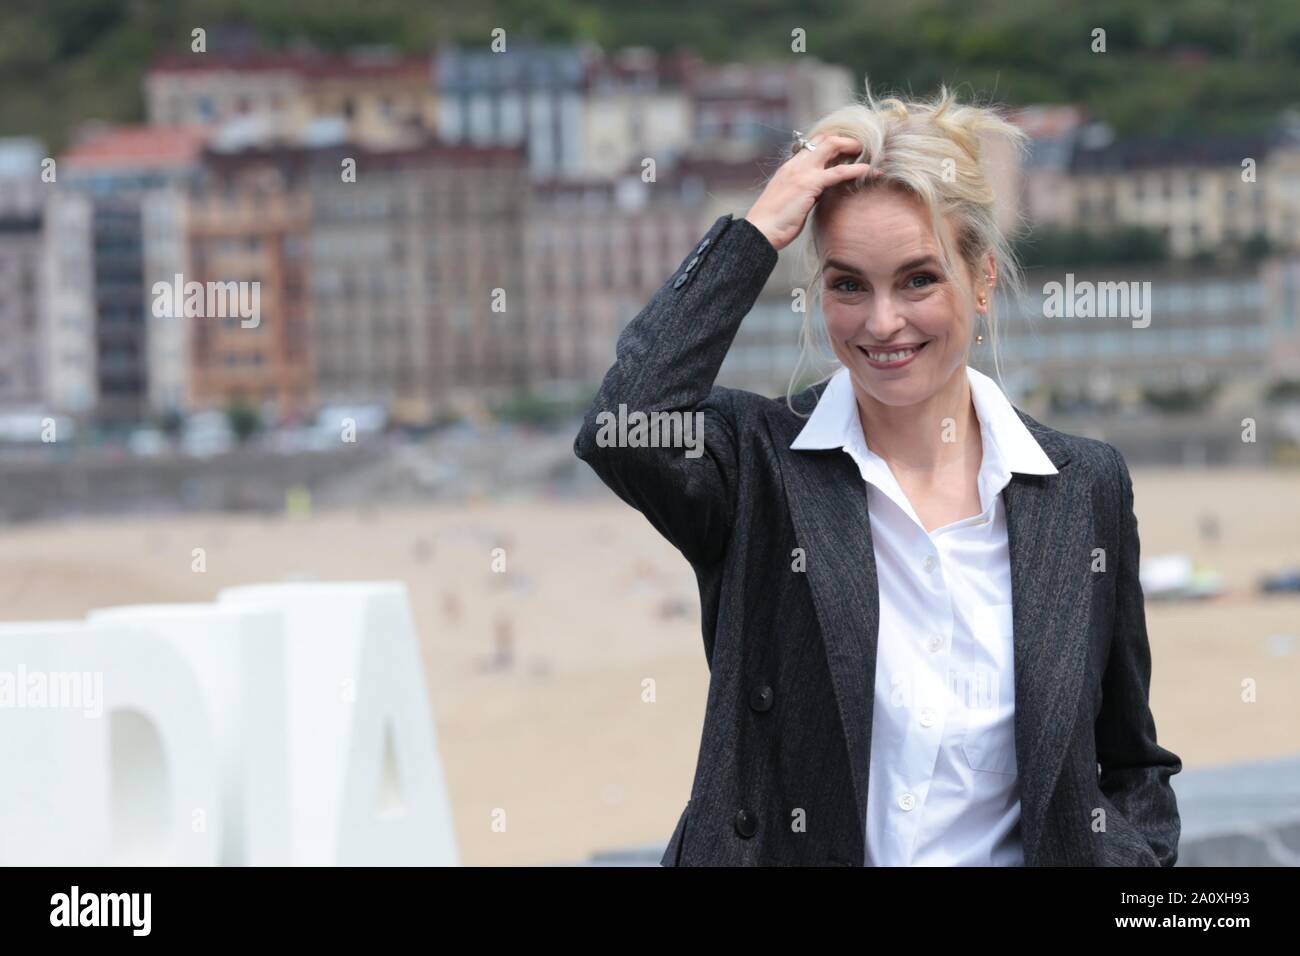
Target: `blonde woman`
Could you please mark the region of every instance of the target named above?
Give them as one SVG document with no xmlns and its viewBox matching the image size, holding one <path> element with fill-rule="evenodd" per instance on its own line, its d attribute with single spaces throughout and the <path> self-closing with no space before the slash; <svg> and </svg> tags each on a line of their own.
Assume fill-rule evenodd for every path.
<svg viewBox="0 0 1300 956">
<path fill-rule="evenodd" d="M 959 104 L 945 91 L 928 103 L 866 97 L 823 118 L 780 167 L 744 219 L 722 216 L 619 338 L 616 357 L 575 441 L 575 452 L 685 555 L 698 577 L 710 681 L 704 730 L 691 792 L 662 860 L 664 865 L 1173 865 L 1181 826 L 1169 777 L 1181 770 L 1180 758 L 1159 746 L 1148 699 L 1151 664 L 1138 571 L 1139 547 L 1129 471 L 1114 446 L 1050 429 L 1012 406 L 993 380 L 968 366 L 972 348 L 987 348 L 995 332 L 994 289 L 1017 278 L 980 155 L 989 142 L 1017 145 L 1020 133 L 989 109 Z M 809 225 L 821 319 L 808 316 L 804 342 L 824 334 L 840 367 L 829 379 L 792 397 L 770 398 L 713 385 L 728 347 L 785 248 Z M 662 441 L 611 427 L 638 411 L 701 441 Z"/>
</svg>

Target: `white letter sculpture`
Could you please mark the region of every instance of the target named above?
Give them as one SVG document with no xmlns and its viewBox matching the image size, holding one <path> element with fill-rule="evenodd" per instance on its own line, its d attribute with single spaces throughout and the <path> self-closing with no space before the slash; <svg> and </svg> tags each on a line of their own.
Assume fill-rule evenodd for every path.
<svg viewBox="0 0 1300 956">
<path fill-rule="evenodd" d="M 404 586 L 397 582 L 263 584 L 222 591 L 217 603 L 120 607 L 94 611 L 83 621 L 0 623 L 0 865 L 172 864 L 183 865 L 457 865 L 458 853 L 420 654 Z"/>
</svg>

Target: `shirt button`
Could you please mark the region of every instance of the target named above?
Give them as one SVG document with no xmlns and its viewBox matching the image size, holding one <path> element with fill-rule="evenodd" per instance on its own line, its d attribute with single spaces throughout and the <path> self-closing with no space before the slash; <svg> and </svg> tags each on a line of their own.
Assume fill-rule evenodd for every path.
<svg viewBox="0 0 1300 956">
<path fill-rule="evenodd" d="M 937 652 L 943 647 L 943 638 L 936 635 L 930 637 L 927 642 L 928 649 L 932 652 Z"/>
<path fill-rule="evenodd" d="M 936 712 L 931 708 L 926 707 L 920 713 L 920 724 L 925 727 L 930 727 L 935 724 L 937 717 Z"/>
<path fill-rule="evenodd" d="M 904 792 L 898 796 L 898 806 L 905 811 L 909 811 L 915 808 L 916 801 L 915 796 L 909 792 Z"/>
<path fill-rule="evenodd" d="M 924 567 L 927 572 L 933 572 L 937 565 L 937 561 L 933 555 L 927 555 L 924 561 Z"/>
</svg>

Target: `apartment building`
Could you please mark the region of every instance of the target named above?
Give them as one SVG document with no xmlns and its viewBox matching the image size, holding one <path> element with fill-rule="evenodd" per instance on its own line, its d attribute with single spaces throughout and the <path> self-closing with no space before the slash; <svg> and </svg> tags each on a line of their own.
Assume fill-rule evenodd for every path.
<svg viewBox="0 0 1300 956">
<path fill-rule="evenodd" d="M 553 181 L 534 183 L 527 222 L 527 326 L 528 366 L 534 388 L 570 397 L 592 391 L 614 360 L 617 337 L 694 248 L 712 220 L 709 205 L 697 184 L 676 180 L 651 185 L 632 175 L 621 180 Z"/>
<path fill-rule="evenodd" d="M 647 169 L 646 160 L 652 160 L 656 168 L 670 169 L 691 146 L 691 103 L 687 94 L 689 74 L 695 61 L 686 53 L 663 55 L 646 48 L 625 48 L 594 58 L 587 64 L 580 136 L 583 147 L 579 171 L 589 178 L 614 177 Z"/>
<path fill-rule="evenodd" d="M 1115 139 L 1096 125 L 1082 127 L 1069 142 L 1069 160 L 1063 165 L 1041 165 L 1029 170 L 1030 213 L 1035 225 L 1102 233 L 1135 226 L 1165 234 L 1174 257 L 1187 258 L 1229 247 L 1263 243 L 1274 250 L 1300 249 L 1300 130 L 1287 126 L 1255 135 Z"/>
<path fill-rule="evenodd" d="M 225 314 L 186 318 L 191 344 L 191 403 L 197 409 L 220 409 L 241 403 L 261 409 L 266 419 L 289 423 L 303 421 L 313 413 L 316 404 L 312 321 L 308 291 L 308 250 L 310 203 L 306 187 L 307 150 L 296 147 L 270 146 L 227 153 L 209 149 L 203 153 L 202 172 L 188 195 L 186 229 L 190 260 L 188 279 L 203 284 L 237 282 L 242 289 L 255 290 L 259 313 L 254 320 L 227 307 Z"/>
<path fill-rule="evenodd" d="M 735 162 L 759 158 L 785 158 L 795 128 L 804 130 L 829 111 L 850 104 L 863 90 L 862 78 L 857 78 L 845 67 L 823 63 L 813 57 L 801 55 L 775 63 L 707 63 L 693 58 L 687 70 L 687 93 L 691 109 L 691 154 L 698 158 Z"/>
<path fill-rule="evenodd" d="M 539 180 L 571 179 L 581 181 L 641 171 L 647 158 L 666 171 L 688 156 L 729 162 L 770 156 L 791 140 L 793 130 L 850 101 L 858 88 L 849 70 L 800 55 L 787 62 L 764 64 L 711 64 L 687 50 L 665 55 L 637 47 L 607 52 L 592 44 L 557 46 L 518 42 L 504 54 L 446 46 L 437 53 L 435 73 L 439 99 L 439 136 L 451 142 L 527 146 L 530 172 Z"/>
<path fill-rule="evenodd" d="M 309 248 L 311 309 L 316 330 L 315 373 L 322 403 L 383 403 L 395 419 L 422 423 L 458 404 L 526 385 L 532 377 L 525 336 L 529 303 L 523 269 L 527 183 L 526 156 L 520 149 L 429 143 L 413 148 L 373 152 L 346 145 L 312 152 L 307 180 L 312 219 Z M 340 172 L 345 159 L 355 161 L 356 181 L 345 181 Z"/>
<path fill-rule="evenodd" d="M 537 178 L 580 177 L 585 173 L 587 146 L 584 128 L 584 102 L 588 67 L 600 54 L 594 46 L 548 46 L 514 39 L 505 53 L 443 45 L 435 54 L 434 81 L 438 94 L 438 137 L 449 144 L 526 148 L 530 173 Z"/>
<path fill-rule="evenodd" d="M 290 138 L 300 136 L 321 119 L 339 119 L 347 139 L 375 143 L 400 141 L 415 131 L 426 134 L 436 124 L 437 104 L 430 57 L 406 57 L 386 48 L 360 48 L 343 55 L 306 52 L 193 53 L 161 57 L 148 72 L 144 83 L 148 122 L 158 125 L 218 125 L 240 120 Z"/>
<path fill-rule="evenodd" d="M 143 127 L 108 127 L 77 141 L 58 162 L 60 188 L 81 199 L 88 207 L 91 297 L 78 295 L 77 260 L 50 266 L 73 285 L 66 296 L 61 285 L 54 294 L 62 297 L 58 321 L 71 331 L 90 322 L 93 326 L 94 390 L 97 414 L 104 422 L 132 422 L 174 410 L 186 392 L 185 325 L 178 321 L 154 321 L 154 282 L 171 280 L 184 252 L 168 222 L 175 220 L 187 189 L 196 177 L 206 134 L 197 128 Z M 82 216 L 75 198 L 51 221 L 69 229 L 71 249 L 79 247 L 76 227 Z M 94 305 L 90 316 L 76 314 L 77 302 Z"/>
<path fill-rule="evenodd" d="M 0 352 L 0 408 L 39 408 L 47 399 L 46 361 L 42 344 L 41 316 L 44 308 L 42 281 L 44 219 L 46 214 L 47 184 L 41 183 L 41 164 L 46 152 L 40 141 L 29 138 L 0 139 L 0 337 L 5 343 Z"/>
<path fill-rule="evenodd" d="M 1134 404 L 1144 390 L 1238 383 L 1262 386 L 1278 378 L 1297 377 L 1297 293 L 1300 289 L 1296 260 L 1282 257 L 1257 264 L 1229 267 L 1176 263 L 1072 270 L 1038 269 L 1028 272 L 1024 296 L 1005 305 L 999 348 L 1002 368 L 1013 391 L 1020 392 L 1042 387 L 1087 402 Z M 976 349 L 971 357 L 989 368 L 988 352 Z M 1061 309 L 1062 296 L 1072 296 L 1076 306 Z M 1085 294 L 1094 296 L 1092 304 L 1080 309 Z M 1114 310 L 1115 302 L 1128 305 Z"/>
<path fill-rule="evenodd" d="M 79 417 L 91 417 L 98 406 L 99 386 L 93 237 L 94 205 L 89 197 L 69 189 L 54 188 L 45 203 L 42 254 L 42 300 L 41 323 L 46 400 L 51 411 Z"/>
</svg>

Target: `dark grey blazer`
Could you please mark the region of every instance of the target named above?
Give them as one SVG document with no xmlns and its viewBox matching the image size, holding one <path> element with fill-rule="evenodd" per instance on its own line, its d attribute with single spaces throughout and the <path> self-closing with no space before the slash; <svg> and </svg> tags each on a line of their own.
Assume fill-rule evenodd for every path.
<svg viewBox="0 0 1300 956">
<path fill-rule="evenodd" d="M 575 451 L 617 495 L 637 509 L 690 561 L 699 582 L 705 652 L 711 672 L 703 734 L 691 792 L 662 860 L 663 865 L 863 864 L 878 619 L 878 589 L 865 486 L 853 461 L 840 450 L 794 451 L 789 447 L 805 422 L 784 401 L 712 385 L 735 333 L 776 265 L 777 251 L 750 222 L 720 216 L 696 249 L 618 338 L 617 355 L 575 441 Z M 1013 597 L 1015 738 L 1026 865 L 1174 865 L 1181 825 L 1170 777 L 1181 770 L 1180 758 L 1159 746 L 1148 697 L 1151 664 L 1138 571 L 1139 545 L 1129 472 L 1120 454 L 1108 443 L 1060 433 L 1017 411 L 1059 472 L 1051 476 L 1015 475 L 1005 491 Z M 598 413 L 625 410 L 703 412 L 705 454 L 689 458 L 682 447 L 619 447 L 599 439 Z M 795 396 L 796 409 L 810 412 L 823 385 Z M 807 572 L 794 570 L 793 549 L 804 548 Z M 1092 571 L 1095 548 L 1105 551 L 1105 572 Z"/>
</svg>

